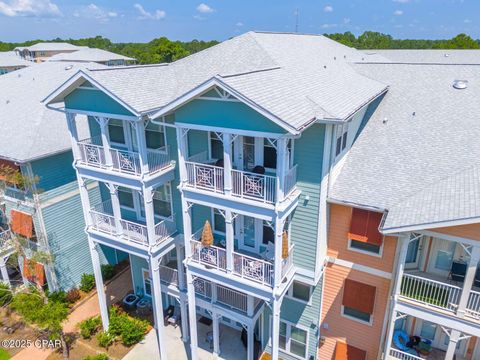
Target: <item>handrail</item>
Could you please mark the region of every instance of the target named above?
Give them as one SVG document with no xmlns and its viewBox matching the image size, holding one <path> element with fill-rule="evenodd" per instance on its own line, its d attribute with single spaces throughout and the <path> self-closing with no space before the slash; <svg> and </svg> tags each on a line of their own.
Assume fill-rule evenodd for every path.
<svg viewBox="0 0 480 360">
<path fill-rule="evenodd" d="M 470 292 L 465 311 L 466 315 L 475 318 L 476 320 L 480 320 L 480 292 L 472 290 Z"/>
<path fill-rule="evenodd" d="M 404 360 L 424 360 L 424 359 L 418 356 L 404 352 L 400 350 L 392 348 L 390 348 L 389 355 L 395 358 L 395 359 Z"/>
</svg>

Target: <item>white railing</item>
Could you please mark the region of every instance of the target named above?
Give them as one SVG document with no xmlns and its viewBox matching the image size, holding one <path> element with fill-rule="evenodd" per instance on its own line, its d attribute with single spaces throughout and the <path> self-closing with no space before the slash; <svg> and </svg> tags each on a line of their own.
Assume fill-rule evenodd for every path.
<svg viewBox="0 0 480 360">
<path fill-rule="evenodd" d="M 80 158 L 81 162 L 87 165 L 97 167 L 103 168 L 107 168 L 107 165 L 105 157 L 105 153 L 104 148 L 100 145 L 94 143 L 97 142 L 93 139 L 86 139 L 77 143 L 80 154 Z"/>
<path fill-rule="evenodd" d="M 172 234 L 176 232 L 176 225 L 175 216 L 173 213 L 170 217 L 161 221 L 155 225 L 155 231 L 156 241 L 155 243 L 157 244 L 171 237 Z"/>
<path fill-rule="evenodd" d="M 142 172 L 139 154 L 135 152 L 129 151 L 124 150 L 110 149 L 111 159 L 112 157 L 113 170 L 119 171 L 119 172 L 132 174 L 136 175 L 140 175 Z"/>
<path fill-rule="evenodd" d="M 222 248 L 215 246 L 211 246 L 205 247 L 198 241 L 191 239 L 192 255 L 192 260 L 208 267 L 212 267 L 221 270 L 226 270 L 226 250 Z"/>
<path fill-rule="evenodd" d="M 276 178 L 277 177 L 236 170 L 232 170 L 232 195 L 242 198 L 256 200 L 271 204 L 275 202 L 276 198 Z"/>
<path fill-rule="evenodd" d="M 439 308 L 450 311 L 455 311 L 459 302 L 462 289 L 460 287 L 425 278 L 409 274 L 404 274 L 403 277 L 399 296 L 410 299 L 428 306 Z"/>
<path fill-rule="evenodd" d="M 282 279 L 283 279 L 285 275 L 286 275 L 293 265 L 293 258 L 294 244 L 292 244 L 289 249 L 288 256 L 286 259 L 282 259 Z"/>
<path fill-rule="evenodd" d="M 13 245 L 11 239 L 12 241 L 12 237 L 10 229 L 6 229 L 4 230 L 0 230 L 0 249 L 9 247 L 9 246 Z"/>
<path fill-rule="evenodd" d="M 217 302 L 228 306 L 243 312 L 247 312 L 247 300 L 248 296 L 245 294 L 223 286 L 219 285 L 215 285 L 217 292 Z"/>
<path fill-rule="evenodd" d="M 115 219 L 113 215 L 109 215 L 92 209 L 90 211 L 90 215 L 92 222 L 92 226 L 95 230 L 106 233 L 110 235 L 117 235 L 117 231 L 115 223 Z"/>
<path fill-rule="evenodd" d="M 289 195 L 292 190 L 296 187 L 297 177 L 297 165 L 295 165 L 286 172 L 284 184 L 284 196 L 285 196 Z"/>
<path fill-rule="evenodd" d="M 195 292 L 195 293 L 204 297 L 208 299 L 211 299 L 212 295 L 212 286 L 211 282 L 208 281 L 201 278 L 195 278 L 194 283 L 193 281 Z"/>
<path fill-rule="evenodd" d="M 390 348 L 390 350 L 389 354 L 391 358 L 402 360 L 424 360 L 421 357 L 398 350 L 399 349 Z"/>
<path fill-rule="evenodd" d="M 160 278 L 161 282 L 163 282 L 167 284 L 172 284 L 178 286 L 178 270 L 165 266 L 161 265 L 159 266 Z"/>
<path fill-rule="evenodd" d="M 220 167 L 192 162 L 185 162 L 187 173 L 187 186 L 193 187 L 193 188 L 206 190 L 211 191 L 218 193 L 224 193 L 224 169 Z"/>
<path fill-rule="evenodd" d="M 476 319 L 476 320 L 480 320 L 480 292 L 475 291 L 471 289 L 467 303 L 466 310 L 466 315 L 467 315 Z"/>
<path fill-rule="evenodd" d="M 172 164 L 170 157 L 170 146 L 166 146 L 156 150 L 147 150 L 147 158 L 149 170 L 150 173 L 154 173 L 168 167 Z"/>
<path fill-rule="evenodd" d="M 269 286 L 273 286 L 274 282 L 274 265 L 270 262 L 234 252 L 233 255 L 234 266 L 233 273 L 238 276 L 254 281 L 263 285 Z"/>
</svg>

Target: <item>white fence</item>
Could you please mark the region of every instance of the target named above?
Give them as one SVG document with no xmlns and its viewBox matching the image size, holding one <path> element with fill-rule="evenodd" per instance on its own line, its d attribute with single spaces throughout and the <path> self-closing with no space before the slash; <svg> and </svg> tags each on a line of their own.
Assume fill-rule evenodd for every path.
<svg viewBox="0 0 480 360">
<path fill-rule="evenodd" d="M 470 292 L 466 308 L 466 315 L 467 315 L 474 318 L 478 320 L 480 320 L 480 292 L 474 291 L 470 291 Z"/>
<path fill-rule="evenodd" d="M 224 169 L 221 167 L 192 162 L 185 162 L 187 173 L 187 185 L 194 188 L 206 190 L 211 191 L 218 193 L 224 193 Z"/>
<path fill-rule="evenodd" d="M 421 357 L 404 352 L 397 349 L 390 348 L 390 357 L 395 359 L 404 360 L 424 360 Z"/>
</svg>

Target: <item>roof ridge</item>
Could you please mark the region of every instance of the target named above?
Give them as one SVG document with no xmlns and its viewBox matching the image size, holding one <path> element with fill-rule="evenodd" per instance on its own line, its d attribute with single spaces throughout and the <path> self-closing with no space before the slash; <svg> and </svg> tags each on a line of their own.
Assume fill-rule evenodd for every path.
<svg viewBox="0 0 480 360">
<path fill-rule="evenodd" d="M 111 67 L 92 69 L 88 69 L 88 71 L 93 71 L 91 72 L 98 71 L 108 71 L 123 70 L 127 70 L 139 68 L 146 68 L 163 67 L 168 66 L 171 64 L 169 63 L 159 63 L 157 64 L 152 64 L 136 65 L 132 65 L 121 67 Z"/>
</svg>

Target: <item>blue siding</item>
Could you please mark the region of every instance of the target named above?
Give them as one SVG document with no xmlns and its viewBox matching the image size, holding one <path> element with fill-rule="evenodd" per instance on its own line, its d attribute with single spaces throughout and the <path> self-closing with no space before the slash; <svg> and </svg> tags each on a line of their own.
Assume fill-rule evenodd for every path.
<svg viewBox="0 0 480 360">
<path fill-rule="evenodd" d="M 36 187 L 41 191 L 49 191 L 60 186 L 67 184 L 76 180 L 76 173 L 72 166 L 73 160 L 73 155 L 71 151 L 68 151 L 63 153 L 34 161 L 31 164 L 33 174 L 39 177 L 39 182 Z"/>
<path fill-rule="evenodd" d="M 99 90 L 79 89 L 75 89 L 74 91 L 65 97 L 65 107 L 68 109 L 72 109 L 96 112 L 114 114 L 134 116 L 131 112 L 125 108 L 112 98 Z"/>
<path fill-rule="evenodd" d="M 285 133 L 286 131 L 248 106 L 240 102 L 230 102 L 214 101 L 195 99 L 176 110 L 175 114 L 176 122 L 216 127 L 264 132 Z"/>
</svg>

